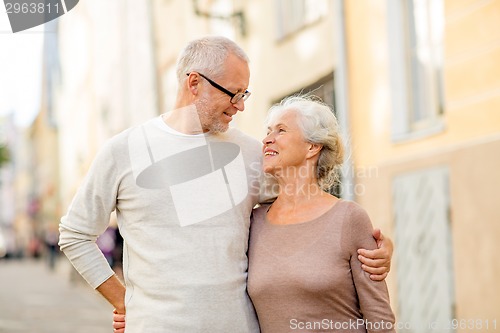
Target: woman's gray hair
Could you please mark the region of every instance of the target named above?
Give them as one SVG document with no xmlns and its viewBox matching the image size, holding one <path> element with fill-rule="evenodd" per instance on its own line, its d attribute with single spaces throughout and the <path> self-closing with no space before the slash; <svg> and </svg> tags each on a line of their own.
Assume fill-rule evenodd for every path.
<svg viewBox="0 0 500 333">
<path fill-rule="evenodd" d="M 318 160 L 316 177 L 320 186 L 323 190 L 328 190 L 336 183 L 340 181 L 340 171 L 344 156 L 344 149 L 338 123 L 333 111 L 333 109 L 316 96 L 310 95 L 294 95 L 285 98 L 279 103 L 271 107 L 266 120 L 266 124 L 270 124 L 276 115 L 288 110 L 295 111 L 298 116 L 298 124 L 307 142 L 323 145 Z"/>
<path fill-rule="evenodd" d="M 199 72 L 212 78 L 215 78 L 223 74 L 225 61 L 230 54 L 234 55 L 248 63 L 249 59 L 245 52 L 234 42 L 226 37 L 218 36 L 206 36 L 192 41 L 184 48 L 179 57 L 177 63 L 177 68 L 176 73 L 179 84 L 187 77 L 186 74 L 192 71 Z"/>
</svg>

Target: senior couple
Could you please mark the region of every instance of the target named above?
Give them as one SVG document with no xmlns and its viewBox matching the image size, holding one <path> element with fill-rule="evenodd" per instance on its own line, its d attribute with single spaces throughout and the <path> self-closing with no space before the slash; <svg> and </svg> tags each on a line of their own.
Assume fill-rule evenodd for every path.
<svg viewBox="0 0 500 333">
<path fill-rule="evenodd" d="M 223 37 L 206 37 L 190 42 L 180 55 L 177 66 L 178 89 L 175 110 L 118 134 L 103 146 L 60 224 L 60 246 L 80 274 L 115 307 L 114 332 L 307 332 L 367 332 L 376 326 L 378 332 L 394 332 L 390 323 L 394 323 L 385 278 L 390 268 L 392 243 L 377 230 L 373 231 L 369 217 L 359 205 L 336 197 L 327 192 L 338 176 L 337 172 L 343 160 L 343 150 L 337 122 L 330 107 L 310 97 L 293 96 L 272 107 L 266 120 L 267 134 L 261 143 L 228 126 L 233 116 L 245 108 L 250 75 L 247 56 L 237 44 Z M 124 287 L 111 269 L 95 244 L 108 225 L 109 215 L 116 209 L 120 231 L 124 239 Z M 263 172 L 272 178 L 279 189 L 276 194 L 270 194 Z"/>
</svg>

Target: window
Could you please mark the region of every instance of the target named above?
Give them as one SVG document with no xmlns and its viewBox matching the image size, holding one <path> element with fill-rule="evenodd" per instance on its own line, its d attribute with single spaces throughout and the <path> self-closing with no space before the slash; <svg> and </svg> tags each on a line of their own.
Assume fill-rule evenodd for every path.
<svg viewBox="0 0 500 333">
<path fill-rule="evenodd" d="M 389 32 L 391 63 L 391 78 L 393 89 L 393 139 L 398 140 L 434 132 L 442 129 L 441 118 L 444 106 L 443 85 L 443 42 L 444 20 L 444 7 L 443 0 L 389 0 Z"/>
<path fill-rule="evenodd" d="M 280 40 L 308 25 L 313 23 L 326 14 L 327 10 L 327 2 L 324 0 L 275 0 L 275 4 L 277 15 L 277 39 Z"/>
<path fill-rule="evenodd" d="M 311 84 L 299 90 L 290 93 L 274 101 L 273 100 L 273 104 L 278 103 L 285 97 L 301 93 L 301 94 L 305 94 L 310 93 L 318 97 L 325 103 L 331 106 L 335 106 L 334 83 L 334 75 L 332 71 L 330 73 Z"/>
</svg>

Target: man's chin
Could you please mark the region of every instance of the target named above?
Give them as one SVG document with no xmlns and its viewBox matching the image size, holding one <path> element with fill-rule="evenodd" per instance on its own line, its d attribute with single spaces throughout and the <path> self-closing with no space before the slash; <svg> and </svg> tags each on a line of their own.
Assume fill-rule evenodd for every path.
<svg viewBox="0 0 500 333">
<path fill-rule="evenodd" d="M 218 133 L 222 133 L 226 132 L 229 128 L 229 124 L 216 124 L 210 128 L 210 133 L 216 134 Z"/>
</svg>

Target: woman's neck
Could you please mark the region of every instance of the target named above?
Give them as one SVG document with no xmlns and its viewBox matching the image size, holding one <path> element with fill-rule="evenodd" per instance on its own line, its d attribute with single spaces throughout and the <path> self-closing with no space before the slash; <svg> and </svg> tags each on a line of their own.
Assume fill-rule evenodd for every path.
<svg viewBox="0 0 500 333">
<path fill-rule="evenodd" d="M 322 215 L 334 206 L 338 200 L 336 197 L 322 190 L 317 183 L 303 182 L 288 183 L 280 183 L 280 192 L 267 214 L 268 220 L 274 224 L 290 224 L 301 223 L 313 220 Z"/>
<path fill-rule="evenodd" d="M 318 184 L 316 178 L 312 177 L 304 177 L 293 173 L 289 176 L 277 176 L 277 181 L 280 188 L 278 196 L 274 204 L 290 207 L 299 207 L 303 205 L 306 205 L 312 201 L 316 201 L 318 198 L 322 198 L 327 193 L 322 190 Z"/>
</svg>

